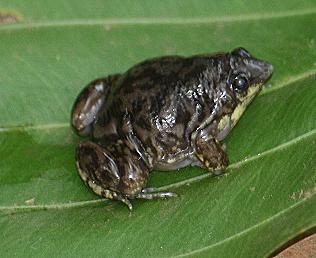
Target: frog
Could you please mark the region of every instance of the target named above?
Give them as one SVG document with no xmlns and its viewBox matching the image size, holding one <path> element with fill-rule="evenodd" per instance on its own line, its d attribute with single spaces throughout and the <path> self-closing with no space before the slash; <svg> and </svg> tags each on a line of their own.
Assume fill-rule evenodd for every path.
<svg viewBox="0 0 316 258">
<path fill-rule="evenodd" d="M 93 80 L 84 87 L 73 104 L 71 115 L 71 125 L 76 134 L 85 138 L 76 148 L 75 157 L 77 170 L 83 182 L 96 194 L 104 198 L 123 202 L 132 211 L 132 199 L 156 199 L 174 197 L 176 193 L 158 191 L 154 188 L 146 187 L 151 170 L 172 171 L 188 166 L 199 166 L 214 175 L 222 175 L 229 164 L 226 147 L 222 142 L 239 120 L 247 107 L 273 74 L 273 66 L 268 62 L 254 57 L 245 48 L 239 47 L 229 52 L 221 52 L 188 56 L 171 55 L 153 58 L 140 62 L 123 73 L 113 74 Z"/>
</svg>

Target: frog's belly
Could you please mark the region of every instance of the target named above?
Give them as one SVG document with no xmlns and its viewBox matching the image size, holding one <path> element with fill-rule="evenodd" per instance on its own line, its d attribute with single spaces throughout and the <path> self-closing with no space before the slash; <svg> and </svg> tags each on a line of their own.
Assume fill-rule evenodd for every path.
<svg viewBox="0 0 316 258">
<path fill-rule="evenodd" d="M 171 162 L 162 162 L 160 161 L 155 163 L 153 169 L 162 170 L 162 171 L 175 170 L 185 167 L 192 164 L 194 161 L 194 160 L 190 158 L 187 158 L 180 161 L 176 161 L 168 160 Z"/>
<path fill-rule="evenodd" d="M 185 137 L 184 126 L 182 125 L 178 125 L 174 127 L 169 131 L 160 131 L 153 127 L 148 130 L 141 128 L 137 125 L 134 126 L 138 138 L 144 147 L 143 149 L 146 151 L 147 155 L 151 157 L 150 159 L 151 167 L 158 170 L 173 170 L 181 168 L 189 165 L 196 161 L 192 146 L 190 145 L 189 137 Z"/>
<path fill-rule="evenodd" d="M 161 158 L 156 160 L 153 165 L 153 168 L 158 170 L 162 170 L 164 171 L 180 169 L 180 168 L 185 167 L 189 165 L 199 165 L 198 162 L 199 162 L 195 156 L 192 152 L 192 151 L 187 150 L 173 155 L 166 155 Z"/>
</svg>

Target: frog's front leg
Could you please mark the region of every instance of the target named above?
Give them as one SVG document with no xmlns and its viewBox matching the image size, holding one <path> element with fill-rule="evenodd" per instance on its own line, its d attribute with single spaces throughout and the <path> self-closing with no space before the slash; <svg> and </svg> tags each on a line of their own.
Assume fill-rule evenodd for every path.
<svg viewBox="0 0 316 258">
<path fill-rule="evenodd" d="M 113 84 L 119 79 L 121 75 L 115 74 L 104 78 L 100 78 L 93 81 L 88 84 L 81 92 L 77 98 L 73 106 L 71 116 L 71 122 L 72 126 L 77 134 L 83 136 L 88 136 L 91 132 L 91 126 L 95 119 L 101 107 L 105 101 L 108 95 Z"/>
<path fill-rule="evenodd" d="M 228 166 L 229 162 L 227 155 L 225 151 L 225 147 L 221 145 L 219 141 L 216 138 L 212 137 L 205 137 L 198 136 L 200 137 L 197 137 L 195 146 L 196 150 L 196 155 L 199 161 L 201 161 L 205 168 L 206 168 L 211 172 L 216 175 L 218 175 L 224 172 L 225 168 Z"/>
</svg>

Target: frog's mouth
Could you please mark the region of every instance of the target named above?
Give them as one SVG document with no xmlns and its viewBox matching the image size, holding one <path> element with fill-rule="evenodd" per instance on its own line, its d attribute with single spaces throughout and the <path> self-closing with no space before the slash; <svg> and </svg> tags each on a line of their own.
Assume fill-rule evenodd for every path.
<svg viewBox="0 0 316 258">
<path fill-rule="evenodd" d="M 228 135 L 231 130 L 237 123 L 247 107 L 258 93 L 261 89 L 263 84 L 262 83 L 251 86 L 250 89 L 249 87 L 248 93 L 246 96 L 240 99 L 240 102 L 236 107 L 233 112 L 224 116 L 220 121 L 218 127 L 218 132 L 217 139 L 220 141 L 224 139 Z"/>
<path fill-rule="evenodd" d="M 228 135 L 232 128 L 231 115 L 232 114 L 227 114 L 221 119 L 218 125 L 218 131 L 217 138 L 220 142 L 221 141 Z"/>
<path fill-rule="evenodd" d="M 240 102 L 236 107 L 231 115 L 230 119 L 232 124 L 232 128 L 234 127 L 239 120 L 242 115 L 247 107 L 262 88 L 263 83 L 262 83 L 251 86 L 248 90 L 248 94 L 240 100 Z"/>
</svg>

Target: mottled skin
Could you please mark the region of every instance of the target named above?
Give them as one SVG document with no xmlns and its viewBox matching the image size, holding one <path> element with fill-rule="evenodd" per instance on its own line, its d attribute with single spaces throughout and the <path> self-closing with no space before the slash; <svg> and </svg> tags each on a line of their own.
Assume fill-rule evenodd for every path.
<svg viewBox="0 0 316 258">
<path fill-rule="evenodd" d="M 79 174 L 85 183 L 96 193 L 106 198 L 123 201 L 131 209 L 130 199 L 137 198 L 149 199 L 173 196 L 173 193 L 154 192 L 145 187 L 151 169 L 172 170 L 189 165 L 200 166 L 215 174 L 221 173 L 228 165 L 228 158 L 220 142 L 226 136 L 236 123 L 246 107 L 260 90 L 263 83 L 268 80 L 272 73 L 272 65 L 253 57 L 244 49 L 238 48 L 229 53 L 199 55 L 190 57 L 170 56 L 148 60 L 136 65 L 123 74 L 117 74 L 95 80 L 85 87 L 78 97 L 73 107 L 72 116 L 72 126 L 79 135 L 88 137 L 92 140 L 81 142 L 76 152 L 76 163 Z"/>
</svg>

